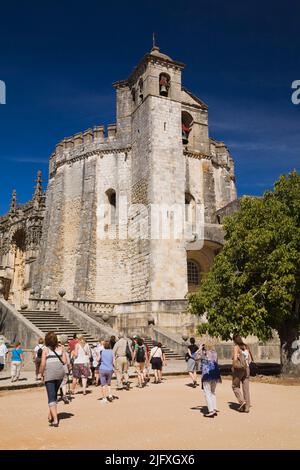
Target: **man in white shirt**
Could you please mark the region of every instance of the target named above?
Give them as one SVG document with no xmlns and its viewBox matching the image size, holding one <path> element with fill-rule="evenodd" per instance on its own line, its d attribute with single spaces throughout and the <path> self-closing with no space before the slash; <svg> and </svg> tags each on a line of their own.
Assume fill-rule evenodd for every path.
<svg viewBox="0 0 300 470">
<path fill-rule="evenodd" d="M 4 369 L 6 357 L 8 352 L 8 350 L 5 343 L 3 338 L 0 338 L 0 372 Z"/>
</svg>

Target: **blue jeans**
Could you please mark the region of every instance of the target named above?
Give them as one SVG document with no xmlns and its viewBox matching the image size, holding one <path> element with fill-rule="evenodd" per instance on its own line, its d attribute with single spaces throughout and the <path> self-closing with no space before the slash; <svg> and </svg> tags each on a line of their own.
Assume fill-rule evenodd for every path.
<svg viewBox="0 0 300 470">
<path fill-rule="evenodd" d="M 62 380 L 53 380 L 49 381 L 46 381 L 45 384 L 47 392 L 48 398 L 48 403 L 49 407 L 57 405 L 57 394 L 59 389 L 62 382 Z"/>
</svg>

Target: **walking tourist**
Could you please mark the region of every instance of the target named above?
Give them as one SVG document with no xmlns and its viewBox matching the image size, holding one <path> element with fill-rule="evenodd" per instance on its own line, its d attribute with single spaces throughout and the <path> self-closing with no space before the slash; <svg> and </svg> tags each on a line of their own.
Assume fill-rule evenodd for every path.
<svg viewBox="0 0 300 470">
<path fill-rule="evenodd" d="M 218 358 L 213 343 L 208 342 L 199 349 L 195 356 L 196 362 L 199 358 L 201 363 L 202 383 L 202 387 L 206 400 L 208 411 L 204 416 L 210 418 L 217 416 L 218 411 L 217 407 L 216 394 L 215 395 L 217 383 L 221 383 L 221 376 L 220 371 L 218 365 Z"/>
<path fill-rule="evenodd" d="M 233 350 L 232 377 L 232 388 L 235 395 L 239 403 L 238 411 L 243 412 L 249 413 L 250 409 L 250 394 L 249 387 L 250 367 L 249 369 L 250 363 L 254 360 L 250 349 L 243 341 L 241 337 L 237 334 L 233 335 L 234 346 Z M 240 387 L 241 383 L 242 385 L 243 395 L 241 392 Z"/>
<path fill-rule="evenodd" d="M 57 412 L 57 394 L 65 375 L 66 354 L 62 346 L 58 344 L 58 338 L 54 332 L 48 332 L 45 337 L 45 346 L 42 353 L 40 372 L 44 380 L 48 398 L 48 404 L 49 408 L 48 419 L 49 424 L 54 427 L 58 427 L 59 424 Z"/>
<path fill-rule="evenodd" d="M 141 388 L 145 386 L 146 384 L 145 378 L 144 375 L 145 364 L 148 364 L 148 360 L 149 360 L 148 356 L 147 349 L 142 338 L 138 338 L 134 347 L 134 352 L 133 359 L 135 366 L 138 378 L 138 382 L 137 387 Z"/>
<path fill-rule="evenodd" d="M 90 363 L 91 351 L 89 346 L 86 342 L 83 335 L 78 335 L 78 342 L 75 346 L 75 348 L 72 353 L 74 360 L 73 369 L 73 373 L 72 394 L 76 393 L 75 392 L 76 386 L 80 378 L 82 381 L 83 395 L 86 395 L 87 380 L 90 375 Z"/>
<path fill-rule="evenodd" d="M 21 348 L 21 342 L 16 342 L 15 347 L 11 352 L 11 382 L 14 382 L 19 380 L 22 364 L 23 366 L 24 359 L 23 355 L 23 351 Z"/>
<path fill-rule="evenodd" d="M 8 348 L 7 348 L 3 337 L 0 337 L 0 372 L 4 369 L 6 361 L 6 359 L 8 352 Z"/>
<path fill-rule="evenodd" d="M 69 375 L 71 370 L 71 366 L 70 355 L 67 349 L 68 349 L 67 335 L 61 335 L 59 336 L 58 337 L 58 344 L 59 348 L 61 346 L 65 354 L 66 362 L 64 365 L 64 369 L 65 373 L 63 379 L 61 383 L 60 390 L 62 400 L 65 404 L 69 404 L 69 401 L 67 395 L 67 389 L 69 385 Z M 69 396 L 70 394 L 70 388 L 69 390 Z"/>
<path fill-rule="evenodd" d="M 114 346 L 117 340 L 116 341 L 116 336 L 112 335 L 110 338 L 110 347 L 112 350 Z"/>
<path fill-rule="evenodd" d="M 104 345 L 104 339 L 100 338 L 97 343 L 93 343 L 93 347 L 91 351 L 93 360 L 94 376 L 94 382 L 95 386 L 99 386 L 99 368 L 100 354 L 101 352 L 104 348 L 103 343 Z M 92 372 L 92 384 L 93 382 L 93 370 Z"/>
<path fill-rule="evenodd" d="M 44 347 L 44 340 L 43 338 L 39 338 L 37 346 L 35 346 L 33 353 L 33 360 L 35 364 L 35 370 L 36 380 L 39 380 L 39 374 L 41 362 L 42 354 Z"/>
<path fill-rule="evenodd" d="M 196 360 L 195 359 L 195 355 L 198 349 L 199 349 L 197 345 L 195 343 L 195 338 L 191 337 L 190 340 L 190 344 L 187 351 L 186 355 L 187 363 L 187 370 L 191 379 L 192 379 L 192 386 L 194 389 L 197 385 L 197 368 L 198 364 Z"/>
<path fill-rule="evenodd" d="M 152 348 L 150 352 L 150 361 L 152 368 L 154 372 L 154 381 L 153 383 L 157 384 L 162 382 L 162 369 L 163 365 L 166 365 L 166 360 L 165 355 L 162 349 L 162 344 L 158 341 L 157 345 Z"/>
<path fill-rule="evenodd" d="M 113 352 L 110 347 L 110 341 L 105 341 L 103 350 L 100 353 L 99 367 L 102 396 L 101 402 L 104 403 L 113 402 L 113 397 L 111 394 L 111 381 L 114 368 L 114 356 Z"/>
<path fill-rule="evenodd" d="M 68 344 L 69 348 L 69 352 L 72 353 L 72 352 L 75 348 L 75 347 L 78 342 L 77 334 L 75 333 L 74 332 L 73 337 L 69 342 Z"/>
<path fill-rule="evenodd" d="M 117 390 L 123 390 L 124 387 L 128 391 L 130 388 L 128 373 L 129 361 L 131 361 L 133 355 L 130 343 L 129 344 L 129 339 L 125 338 L 124 333 L 119 333 L 119 340 L 115 344 L 113 350 L 115 361 L 115 365 L 117 380 Z"/>
</svg>

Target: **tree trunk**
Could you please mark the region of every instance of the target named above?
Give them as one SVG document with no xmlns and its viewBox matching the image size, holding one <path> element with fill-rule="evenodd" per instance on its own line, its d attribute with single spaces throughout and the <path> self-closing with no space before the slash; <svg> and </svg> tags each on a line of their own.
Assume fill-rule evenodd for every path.
<svg viewBox="0 0 300 470">
<path fill-rule="evenodd" d="M 281 355 L 281 369 L 282 375 L 289 376 L 295 376 L 300 377 L 300 352 L 299 329 L 299 324 L 292 321 L 286 321 L 278 331 L 280 339 Z"/>
</svg>

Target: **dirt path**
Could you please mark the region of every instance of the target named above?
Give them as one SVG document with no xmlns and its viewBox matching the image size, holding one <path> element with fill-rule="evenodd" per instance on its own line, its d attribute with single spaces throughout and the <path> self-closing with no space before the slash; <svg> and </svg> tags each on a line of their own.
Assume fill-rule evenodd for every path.
<svg viewBox="0 0 300 470">
<path fill-rule="evenodd" d="M 59 411 L 63 413 L 59 428 L 50 428 L 47 424 L 47 412 L 46 391 L 42 389 L 0 392 L 0 419 L 2 431 L 0 449 L 159 449 L 300 449 L 300 387 L 255 383 L 251 383 L 252 406 L 249 414 L 237 413 L 230 403 L 235 402 L 230 380 L 225 380 L 217 389 L 219 416 L 213 419 L 205 419 L 199 409 L 206 404 L 200 388 L 194 389 L 187 386 L 188 378 L 168 378 L 162 385 L 151 385 L 145 389 L 134 389 L 128 392 L 124 391 L 118 393 L 120 399 L 104 406 L 98 399 L 100 394 L 99 388 L 91 388 L 92 393 L 86 396 L 77 395 L 70 405 L 59 404 Z"/>
</svg>

